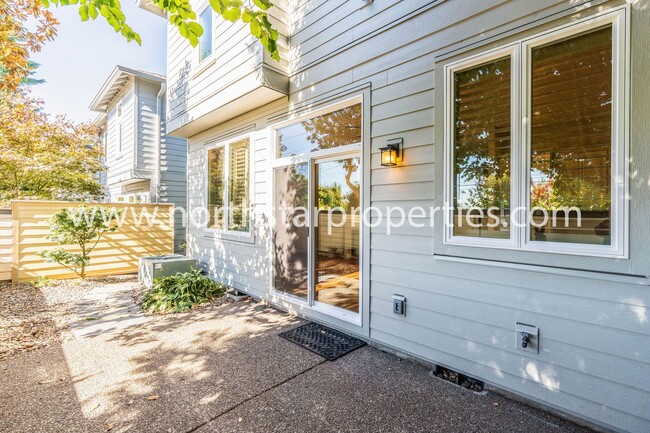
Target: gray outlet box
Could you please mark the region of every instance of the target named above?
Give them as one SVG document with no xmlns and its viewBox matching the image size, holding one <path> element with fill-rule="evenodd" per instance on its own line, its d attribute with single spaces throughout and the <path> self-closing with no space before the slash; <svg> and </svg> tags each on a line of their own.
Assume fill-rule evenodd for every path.
<svg viewBox="0 0 650 433">
<path fill-rule="evenodd" d="M 144 285 L 149 288 L 151 287 L 155 278 L 173 275 L 179 272 L 182 273 L 187 272 L 196 267 L 196 260 L 185 256 L 172 254 L 172 255 L 140 257 L 139 262 L 138 280 Z"/>
<path fill-rule="evenodd" d="M 515 329 L 515 342 L 517 350 L 538 354 L 539 352 L 539 329 L 537 326 L 518 322 L 516 322 Z"/>
<path fill-rule="evenodd" d="M 393 294 L 392 298 L 393 312 L 395 314 L 401 316 L 405 316 L 406 299 L 403 295 Z"/>
</svg>

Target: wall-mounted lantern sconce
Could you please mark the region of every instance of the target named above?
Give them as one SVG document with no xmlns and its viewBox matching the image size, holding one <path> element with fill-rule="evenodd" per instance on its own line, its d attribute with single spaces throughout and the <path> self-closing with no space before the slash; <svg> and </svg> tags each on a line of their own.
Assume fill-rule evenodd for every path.
<svg viewBox="0 0 650 433">
<path fill-rule="evenodd" d="M 388 140 L 386 147 L 380 148 L 381 156 L 381 166 L 389 167 L 390 166 L 396 166 L 398 162 L 402 160 L 403 153 L 402 149 L 403 141 L 402 137 Z"/>
</svg>

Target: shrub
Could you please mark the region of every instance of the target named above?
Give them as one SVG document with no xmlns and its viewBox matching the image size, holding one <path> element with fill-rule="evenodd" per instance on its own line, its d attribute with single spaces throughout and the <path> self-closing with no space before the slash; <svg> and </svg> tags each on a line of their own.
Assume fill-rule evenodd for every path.
<svg viewBox="0 0 650 433">
<path fill-rule="evenodd" d="M 185 311 L 190 309 L 194 306 L 211 300 L 219 296 L 223 293 L 224 289 L 223 285 L 216 282 L 204 275 L 198 270 L 195 269 L 185 273 L 178 273 L 174 275 L 155 279 L 152 288 L 145 294 L 142 305 L 144 309 L 150 312 L 165 312 L 173 310 L 177 312 Z"/>
</svg>

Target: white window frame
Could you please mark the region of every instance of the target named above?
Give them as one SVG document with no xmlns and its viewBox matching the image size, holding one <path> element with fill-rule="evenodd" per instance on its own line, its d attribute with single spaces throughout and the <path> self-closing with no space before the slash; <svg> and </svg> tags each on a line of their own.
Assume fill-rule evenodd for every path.
<svg viewBox="0 0 650 433">
<path fill-rule="evenodd" d="M 123 152 L 123 121 L 122 123 L 123 115 L 123 101 L 121 99 L 116 108 L 117 128 L 117 157 L 121 156 Z"/>
<path fill-rule="evenodd" d="M 444 181 L 444 201 L 445 205 L 444 244 L 564 254 L 619 258 L 628 258 L 629 240 L 629 182 L 627 161 L 629 153 L 628 133 L 629 109 L 629 6 L 609 11 L 532 36 L 493 50 L 445 65 L 444 75 L 445 84 Z M 612 193 L 611 230 L 611 245 L 581 244 L 530 240 L 530 224 L 520 228 L 510 225 L 510 239 L 481 238 L 453 235 L 453 229 L 453 210 L 454 181 L 453 177 L 454 121 L 454 73 L 510 55 L 512 68 L 511 95 L 511 211 L 523 206 L 530 211 L 530 181 L 530 86 L 531 50 L 535 47 L 580 34 L 607 25 L 612 25 L 612 147 L 611 176 Z M 513 215 L 514 218 L 522 219 L 522 215 Z"/>
<path fill-rule="evenodd" d="M 251 132 L 235 136 L 213 143 L 206 145 L 204 152 L 205 165 L 204 166 L 205 184 L 204 188 L 205 206 L 206 211 L 209 207 L 208 151 L 221 147 L 224 147 L 224 207 L 223 229 L 212 228 L 208 227 L 209 221 L 209 217 L 206 221 L 203 230 L 204 236 L 211 237 L 219 237 L 226 238 L 230 240 L 241 240 L 252 242 L 253 240 L 254 207 L 253 203 L 254 193 L 253 186 L 254 188 L 254 151 L 253 147 L 254 139 L 254 134 Z M 248 215 L 249 223 L 248 231 L 240 231 L 228 229 L 229 223 L 229 211 L 230 207 L 229 198 L 230 174 L 230 145 L 246 139 L 249 141 L 249 180 L 249 195 L 248 199 L 249 205 Z"/>
<path fill-rule="evenodd" d="M 200 58 L 201 54 L 201 49 L 200 38 L 195 50 L 196 54 L 196 65 L 199 69 L 195 71 L 195 75 L 198 74 L 215 62 L 215 14 L 212 7 L 209 3 L 198 8 L 197 21 L 199 20 L 201 15 L 207 10 L 209 10 L 211 16 L 210 20 L 211 26 L 212 39 L 210 43 L 210 54 L 203 59 Z"/>
<path fill-rule="evenodd" d="M 275 169 L 306 163 L 310 174 L 309 179 L 308 205 L 312 206 L 314 199 L 314 178 L 313 171 L 317 163 L 333 160 L 348 156 L 360 158 L 360 165 L 361 193 L 360 202 L 363 206 L 365 196 L 363 177 L 365 168 L 363 143 L 366 132 L 363 117 L 361 122 L 362 128 L 360 142 L 333 148 L 307 152 L 294 156 L 278 156 L 279 145 L 278 131 L 283 128 L 325 114 L 361 103 L 361 112 L 364 117 L 364 95 L 356 95 L 314 110 L 308 110 L 268 128 L 268 133 L 271 138 L 270 149 L 271 154 L 268 177 L 272 193 L 271 203 L 275 203 Z M 275 266 L 273 254 L 268 255 L 271 262 L 271 272 L 269 272 L 269 287 L 273 297 L 289 303 L 293 303 L 312 310 L 357 326 L 362 326 L 362 321 L 364 304 L 363 300 L 364 286 L 364 275 L 367 270 L 363 269 L 365 237 L 364 232 L 363 219 L 361 217 L 359 255 L 359 310 L 355 313 L 339 307 L 316 301 L 312 290 L 313 282 L 313 271 L 309 272 L 308 285 L 308 298 L 304 299 L 287 293 L 277 291 L 275 287 Z M 309 269 L 314 270 L 313 237 L 309 237 Z M 308 227 L 312 227 L 313 212 L 308 212 Z"/>
</svg>

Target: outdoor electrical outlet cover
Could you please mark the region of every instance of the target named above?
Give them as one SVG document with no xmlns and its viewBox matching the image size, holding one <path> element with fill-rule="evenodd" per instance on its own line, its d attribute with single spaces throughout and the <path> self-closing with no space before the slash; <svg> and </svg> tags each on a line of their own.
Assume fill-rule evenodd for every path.
<svg viewBox="0 0 650 433">
<path fill-rule="evenodd" d="M 523 323 L 519 322 L 516 322 L 515 329 L 515 341 L 516 349 L 527 352 L 532 353 L 539 354 L 539 329 L 537 326 Z M 522 338 L 524 333 L 528 334 L 529 338 L 528 345 L 524 348 L 522 345 Z"/>
<path fill-rule="evenodd" d="M 393 313 L 397 315 L 404 316 L 405 316 L 405 305 L 406 299 L 404 296 L 395 294 L 392 297 Z"/>
</svg>

